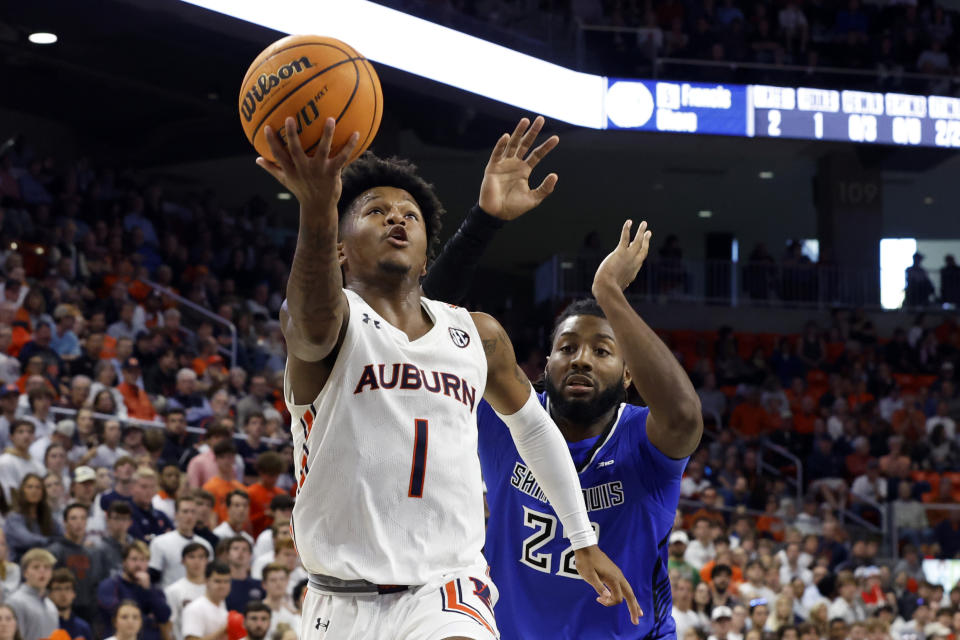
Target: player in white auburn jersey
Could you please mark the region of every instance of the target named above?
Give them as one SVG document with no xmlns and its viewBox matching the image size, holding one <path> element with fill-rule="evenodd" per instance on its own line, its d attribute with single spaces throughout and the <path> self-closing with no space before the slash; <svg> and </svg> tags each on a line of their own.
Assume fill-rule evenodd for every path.
<svg viewBox="0 0 960 640">
<path fill-rule="evenodd" d="M 265 131 L 277 164 L 258 157 L 258 162 L 296 196 L 300 204 L 299 235 L 280 319 L 288 347 L 284 392 L 292 418 L 299 491 L 291 520 L 295 544 L 311 581 L 303 605 L 300 639 L 488 640 L 499 636 L 492 611 L 498 594 L 486 573 L 482 487 L 477 451 L 476 408 L 483 397 L 510 428 L 517 446 L 557 513 L 574 550 L 577 569 L 607 607 L 626 600 L 635 623 L 641 615 L 631 588 L 618 567 L 601 551 L 587 515 L 577 476 L 565 443 L 518 366 L 509 338 L 496 320 L 422 297 L 420 284 L 443 209 L 434 192 L 409 163 L 364 155 L 340 174 L 358 139 L 357 133 L 335 157 L 329 157 L 335 121 L 328 119 L 314 157 L 305 156 L 292 118 L 285 123 L 288 148 L 283 147 L 275 131 Z M 543 123 L 540 118 L 532 126 L 525 120 L 498 141 L 485 173 L 480 199 L 491 207 L 532 208 L 552 191 L 555 175 L 531 191 L 528 182 L 531 169 L 558 142 L 554 137 L 528 153 Z"/>
</svg>

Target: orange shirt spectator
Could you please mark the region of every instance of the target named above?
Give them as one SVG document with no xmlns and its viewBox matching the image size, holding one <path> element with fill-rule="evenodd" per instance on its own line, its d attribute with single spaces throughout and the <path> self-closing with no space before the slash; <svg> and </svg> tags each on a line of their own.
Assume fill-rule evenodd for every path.
<svg viewBox="0 0 960 640">
<path fill-rule="evenodd" d="M 765 421 L 765 410 L 756 402 L 756 398 L 752 398 L 736 406 L 731 413 L 730 422 L 730 427 L 743 436 L 749 438 L 755 438 L 762 434 L 766 426 Z"/>
<path fill-rule="evenodd" d="M 260 454 L 256 459 L 255 466 L 260 480 L 246 488 L 250 499 L 250 517 L 254 535 L 258 535 L 272 524 L 272 517 L 267 511 L 271 501 L 276 495 L 283 495 L 284 491 L 276 486 L 277 479 L 284 469 L 284 462 L 282 456 L 275 452 L 269 451 Z"/>
<path fill-rule="evenodd" d="M 727 565 L 731 568 L 731 573 L 730 590 L 735 593 L 737 589 L 743 582 L 742 569 L 731 562 Z M 717 559 L 712 559 L 704 565 L 699 574 L 702 581 L 712 586 L 712 579 L 711 574 L 713 569 L 717 563 Z"/>
<path fill-rule="evenodd" d="M 218 522 L 222 522 L 226 520 L 227 514 L 225 499 L 229 492 L 237 489 L 246 491 L 246 487 L 240 482 L 236 480 L 229 480 L 217 475 L 205 483 L 202 488 L 212 494 L 215 498 L 214 511 L 218 518 Z"/>
<path fill-rule="evenodd" d="M 819 416 L 815 408 L 815 402 L 812 397 L 806 396 L 802 402 L 799 411 L 794 412 L 793 417 L 793 429 L 797 434 L 806 435 L 810 435 L 814 434 L 816 422 Z"/>
<path fill-rule="evenodd" d="M 123 363 L 122 368 L 123 381 L 117 387 L 124 400 L 129 417 L 144 420 L 153 420 L 156 416 L 156 412 L 149 397 L 145 391 L 137 385 L 137 381 L 140 376 L 141 369 L 138 359 L 134 357 L 130 357 Z"/>
<path fill-rule="evenodd" d="M 214 457 L 217 470 L 217 474 L 203 484 L 202 488 L 212 494 L 215 499 L 214 512 L 218 515 L 218 522 L 223 522 L 227 517 L 225 498 L 230 491 L 237 489 L 246 490 L 245 486 L 235 478 L 235 471 L 234 467 L 237 450 L 231 438 L 217 443 L 213 448 Z"/>
</svg>

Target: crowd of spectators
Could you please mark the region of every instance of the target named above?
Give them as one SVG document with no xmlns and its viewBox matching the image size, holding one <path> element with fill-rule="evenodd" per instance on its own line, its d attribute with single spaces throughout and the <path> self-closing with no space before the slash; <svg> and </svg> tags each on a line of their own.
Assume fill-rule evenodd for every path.
<svg viewBox="0 0 960 640">
<path fill-rule="evenodd" d="M 34 155 L 21 139 L 0 155 L 0 432 L 0 640 L 9 638 L 7 621 L 16 617 L 23 640 L 48 639 L 57 627 L 69 638 L 205 638 L 218 633 L 232 638 L 294 638 L 305 577 L 288 530 L 294 489 L 289 431 L 282 395 L 283 343 L 276 320 L 293 235 L 268 223 L 265 203 L 254 201 L 239 210 L 226 210 L 209 193 L 173 200 L 160 185 L 80 161 L 65 164 Z M 829 327 L 809 326 L 802 336 L 677 332 L 664 334 L 697 385 L 706 414 L 720 422 L 691 461 L 683 485 L 684 504 L 670 542 L 670 568 L 682 638 L 694 633 L 732 640 L 751 633 L 881 640 L 957 633 L 960 588 L 945 594 L 923 579 L 920 557 L 954 557 L 960 550 L 960 511 L 927 509 L 925 503 L 957 502 L 960 481 L 956 420 L 960 418 L 960 393 L 953 371 L 960 355 L 960 327 L 952 316 L 939 325 L 922 316 L 889 339 L 881 338 L 864 313 L 835 312 Z M 772 475 L 758 467 L 760 441 L 782 444 L 802 458 L 805 501 L 795 503 L 788 462 Z M 882 535 L 860 537 L 844 524 L 852 514 L 867 523 L 882 522 L 889 505 L 897 525 L 899 564 L 882 563 L 890 550 Z M 658 282 L 684 287 L 675 238 L 661 250 Z M 174 292 L 235 325 L 237 342 L 223 324 L 180 304 L 163 291 Z M 534 351 L 521 363 L 532 379 L 539 374 L 542 352 Z"/>
<path fill-rule="evenodd" d="M 255 201 L 238 211 L 226 211 L 208 193 L 173 202 L 158 184 L 139 182 L 133 175 L 95 168 L 85 159 L 65 165 L 35 154 L 20 138 L 4 146 L 0 164 L 0 502 L 0 638 L 47 639 L 54 631 L 68 638 L 295 638 L 305 577 L 290 536 L 289 521 L 293 503 L 292 449 L 281 388 L 285 352 L 276 319 L 289 239 L 267 224 L 265 204 Z M 177 294 L 219 317 L 196 315 L 162 291 Z M 7 616 L 16 616 L 20 636 L 8 635 Z M 224 321 L 236 326 L 236 343 Z"/>
<path fill-rule="evenodd" d="M 716 68 L 696 72 L 674 64 L 661 74 L 716 82 L 719 78 L 787 82 L 801 79 L 830 82 L 829 77 L 815 74 L 825 66 L 876 72 L 868 83 L 911 88 L 951 92 L 950 80 L 905 82 L 901 74 L 908 72 L 946 76 L 955 75 L 960 58 L 959 40 L 953 25 L 958 16 L 956 6 L 936 0 L 842 0 L 837 2 L 820 0 L 554 0 L 532 1 L 506 0 L 382 0 L 386 4 L 489 38 L 482 25 L 490 22 L 505 31 L 521 31 L 533 39 L 549 34 L 559 57 L 569 48 L 569 38 L 582 37 L 588 55 L 579 61 L 598 74 L 649 75 L 657 58 L 682 58 L 725 63 L 757 63 L 774 67 L 796 66 L 807 69 L 794 77 L 778 72 L 736 76 Z M 863 84 L 855 77 L 841 75 L 832 81 L 841 84 Z M 557 33 L 565 33 L 568 39 L 558 38 Z M 543 30 L 544 21 L 552 28 Z"/>
<path fill-rule="evenodd" d="M 960 325 L 951 313 L 938 320 L 920 314 L 910 327 L 897 328 L 889 338 L 881 337 L 865 313 L 836 310 L 825 328 L 811 322 L 800 335 L 737 333 L 727 326 L 713 332 L 674 331 L 662 333 L 695 382 L 708 424 L 708 436 L 690 462 L 682 484 L 682 508 L 669 542 L 670 568 L 679 638 L 780 638 L 955 638 L 960 629 L 960 584 L 946 592 L 923 572 L 922 558 L 960 558 L 960 399 L 955 368 L 960 357 Z M 793 457 L 776 460 L 781 476 L 760 473 L 765 444 L 779 445 L 802 463 L 802 484 L 798 490 L 786 481 L 796 476 Z M 892 525 L 896 538 L 886 536 Z"/>
</svg>

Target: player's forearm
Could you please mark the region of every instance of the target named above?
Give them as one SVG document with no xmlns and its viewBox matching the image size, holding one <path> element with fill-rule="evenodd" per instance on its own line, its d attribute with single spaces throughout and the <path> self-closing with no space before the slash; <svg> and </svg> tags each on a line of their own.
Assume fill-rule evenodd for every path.
<svg viewBox="0 0 960 640">
<path fill-rule="evenodd" d="M 578 476 L 566 444 L 559 430 L 548 415 L 531 389 L 529 400 L 519 411 L 510 415 L 497 414 L 509 427 L 517 450 L 530 469 L 564 527 L 564 532 L 574 549 L 579 549 L 597 544 L 597 537 L 589 521 Z"/>
<path fill-rule="evenodd" d="M 618 287 L 612 286 L 595 287 L 595 295 L 613 330 L 619 348 L 636 387 L 658 422 L 669 424 L 672 429 L 698 431 L 702 430 L 702 418 L 699 398 L 689 378 L 672 352 L 634 310 Z"/>
<path fill-rule="evenodd" d="M 310 205 L 302 205 L 296 249 L 287 285 L 287 307 L 290 318 L 303 336 L 311 342 L 316 344 L 334 341 L 339 333 L 343 310 L 342 278 L 337 256 L 337 215 L 335 210 L 324 216 L 319 216 L 304 209 Z"/>
<path fill-rule="evenodd" d="M 476 204 L 470 211 L 456 232 L 445 244 L 440 254 L 430 267 L 422 283 L 424 294 L 430 298 L 454 304 L 461 304 L 466 296 L 478 263 L 497 231 L 506 223 L 486 213 Z"/>
</svg>

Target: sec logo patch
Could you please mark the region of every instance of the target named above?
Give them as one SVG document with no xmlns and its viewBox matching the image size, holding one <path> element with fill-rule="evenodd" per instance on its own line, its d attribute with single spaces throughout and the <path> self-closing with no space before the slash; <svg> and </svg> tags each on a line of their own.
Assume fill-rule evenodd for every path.
<svg viewBox="0 0 960 640">
<path fill-rule="evenodd" d="M 450 335 L 453 342 L 457 347 L 464 348 L 468 346 L 470 342 L 470 337 L 468 333 L 458 328 L 450 327 L 449 330 Z"/>
</svg>

